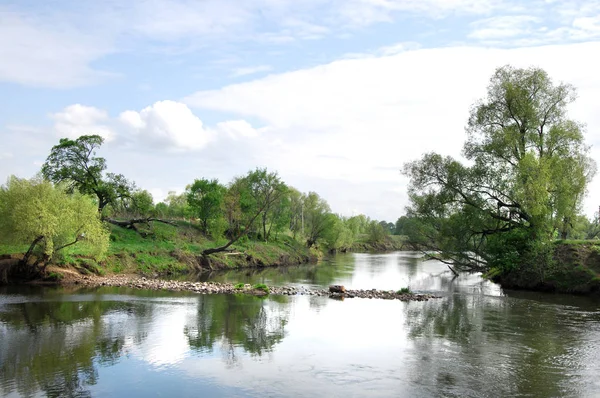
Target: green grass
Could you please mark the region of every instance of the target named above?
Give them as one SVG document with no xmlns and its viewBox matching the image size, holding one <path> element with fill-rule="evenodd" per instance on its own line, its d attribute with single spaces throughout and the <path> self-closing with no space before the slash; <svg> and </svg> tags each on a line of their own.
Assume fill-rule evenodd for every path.
<svg viewBox="0 0 600 398">
<path fill-rule="evenodd" d="M 244 283 L 236 283 L 238 284 L 234 285 L 234 289 L 243 289 L 245 285 Z"/>
<path fill-rule="evenodd" d="M 110 238 L 109 247 L 105 257 L 96 262 L 92 259 L 88 248 L 80 244 L 71 246 L 60 252 L 54 260 L 54 264 L 67 267 L 72 267 L 84 274 L 139 273 L 149 275 L 179 274 L 189 272 L 192 266 L 198 266 L 197 258 L 204 250 L 226 243 L 225 239 L 216 242 L 208 239 L 202 234 L 197 226 L 188 222 L 178 221 L 176 225 L 153 222 L 151 226 L 141 225 L 137 228 L 147 236 L 145 237 L 132 230 L 110 225 Z M 284 234 L 280 234 L 277 240 L 269 243 L 253 241 L 245 237 L 230 247 L 235 253 L 218 253 L 210 256 L 212 266 L 216 268 L 238 268 L 243 267 L 294 264 L 304 263 L 310 255 L 317 254 L 315 250 L 309 251 L 302 242 L 299 242 Z M 24 253 L 27 249 L 27 245 L 17 245 L 13 246 L 3 245 L 0 249 L 0 254 L 15 254 Z"/>
<path fill-rule="evenodd" d="M 257 290 L 261 290 L 268 294 L 270 293 L 269 287 L 266 285 L 262 283 L 258 283 L 253 286 L 253 289 Z"/>
<path fill-rule="evenodd" d="M 402 288 L 395 293 L 400 294 L 410 294 L 412 293 L 410 289 L 411 288 L 405 287 Z"/>
</svg>

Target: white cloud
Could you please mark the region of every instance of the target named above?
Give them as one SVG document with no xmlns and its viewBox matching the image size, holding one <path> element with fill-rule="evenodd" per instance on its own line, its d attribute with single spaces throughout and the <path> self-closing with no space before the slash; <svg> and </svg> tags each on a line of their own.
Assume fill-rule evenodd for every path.
<svg viewBox="0 0 600 398">
<path fill-rule="evenodd" d="M 509 63 L 517 67 L 540 66 L 547 70 L 553 78 L 570 82 L 580 88 L 580 98 L 572 108 L 572 117 L 588 123 L 590 140 L 600 128 L 595 102 L 600 95 L 600 60 L 587 56 L 600 51 L 600 42 L 582 44 L 513 49 L 490 49 L 474 47 L 461 47 L 407 51 L 390 56 L 342 60 L 309 69 L 275 75 L 246 83 L 227 86 L 219 90 L 200 91 L 183 100 L 192 107 L 227 112 L 247 118 L 257 118 L 266 124 L 265 135 L 271 142 L 257 149 L 266 165 L 278 170 L 290 180 L 302 181 L 301 189 L 310 189 L 309 181 L 346 181 L 353 184 L 369 184 L 382 195 L 386 184 L 389 190 L 405 187 L 406 181 L 398 172 L 404 162 L 418 158 L 423 152 L 434 151 L 457 156 L 465 138 L 464 130 L 470 105 L 482 95 L 495 68 Z M 331 190 L 325 182 L 322 195 L 339 209 L 361 208 L 351 199 L 356 196 L 356 185 L 330 184 Z M 387 208 L 384 213 L 374 205 L 363 204 L 361 209 L 375 217 L 391 219 L 394 210 Z M 405 198 L 395 204 L 395 214 L 401 214 Z M 592 185 L 591 196 L 598 198 L 600 190 Z M 572 63 L 573 59 L 586 59 L 587 62 Z"/>
<path fill-rule="evenodd" d="M 204 127 L 202 122 L 185 104 L 167 100 L 157 102 L 143 109 L 139 112 L 133 111 L 125 111 L 119 116 L 120 120 L 141 141 L 156 146 L 165 146 L 178 150 L 196 150 L 204 148 L 208 143 L 214 139 L 214 133 Z"/>
<path fill-rule="evenodd" d="M 523 15 L 507 15 L 503 16 L 497 16 L 477 21 L 471 24 L 474 29 L 469 35 L 470 38 L 483 40 L 496 39 L 505 39 L 530 33 L 533 25 L 540 22 L 539 18 L 533 16 Z"/>
<path fill-rule="evenodd" d="M 221 134 L 227 134 L 230 138 L 237 139 L 241 137 L 251 138 L 259 136 L 259 131 L 252 127 L 251 124 L 244 120 L 236 120 L 223 122 L 218 123 L 216 127 L 217 131 Z"/>
<path fill-rule="evenodd" d="M 91 62 L 111 52 L 112 48 L 100 37 L 93 37 L 72 27 L 63 27 L 63 23 L 54 25 L 51 21 L 47 21 L 4 10 L 0 6 L 0 75 L 0 81 L 13 82 L 25 85 L 57 88 L 72 87 L 93 83 L 113 75 L 89 67 Z"/>
<path fill-rule="evenodd" d="M 272 70 L 272 67 L 268 65 L 257 65 L 259 66 L 243 67 L 234 69 L 232 73 L 232 77 L 239 77 L 264 72 L 268 72 Z"/>
<path fill-rule="evenodd" d="M 86 106 L 79 104 L 75 104 L 64 108 L 62 112 L 55 113 L 50 115 L 55 122 L 54 129 L 58 137 L 77 138 L 82 135 L 87 135 L 96 134 L 102 136 L 105 140 L 110 141 L 115 138 L 115 132 L 109 125 L 111 122 L 106 111 L 90 106 Z"/>
<path fill-rule="evenodd" d="M 599 37 L 597 16 L 600 8 L 597 2 L 579 0 L 568 2 L 533 1 L 526 7 L 516 0 L 249 0 L 210 0 L 200 1 L 178 0 L 135 0 L 126 2 L 108 1 L 103 2 L 83 1 L 48 5 L 42 2 L 35 7 L 20 6 L 16 3 L 0 7 L 0 80 L 26 85 L 61 88 L 91 84 L 115 75 L 95 68 L 93 64 L 111 54 L 167 50 L 178 53 L 207 48 L 221 52 L 231 44 L 235 47 L 249 41 L 272 44 L 342 35 L 361 30 L 370 25 L 416 16 L 430 22 L 445 18 L 466 17 L 489 17 L 498 11 L 508 14 L 518 11 L 523 15 L 488 19 L 489 26 L 479 26 L 471 34 L 472 38 L 506 45 L 510 44 L 539 43 L 542 39 L 560 42 Z M 526 18 L 539 18 L 545 30 L 530 30 L 523 25 Z M 499 39 L 518 36 L 526 36 L 510 43 L 500 43 Z M 253 69 L 241 68 L 233 74 L 240 76 L 251 73 Z M 430 26 L 423 24 L 425 31 L 415 33 L 430 33 Z"/>
</svg>

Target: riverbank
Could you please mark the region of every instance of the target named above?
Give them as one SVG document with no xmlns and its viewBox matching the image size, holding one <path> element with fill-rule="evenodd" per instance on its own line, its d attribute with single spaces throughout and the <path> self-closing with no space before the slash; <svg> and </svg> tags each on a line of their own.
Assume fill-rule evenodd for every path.
<svg viewBox="0 0 600 398">
<path fill-rule="evenodd" d="M 64 286 L 98 287 L 102 286 L 117 287 L 124 287 L 143 290 L 186 291 L 201 294 L 243 294 L 256 296 L 275 295 L 295 296 L 300 295 L 324 297 L 328 297 L 337 299 L 354 298 L 379 299 L 407 301 L 424 301 L 441 297 L 430 294 L 419 294 L 404 290 L 394 291 L 371 289 L 339 289 L 338 285 L 329 289 L 310 289 L 305 287 L 291 286 L 253 286 L 249 284 L 236 284 L 230 283 L 208 282 L 177 281 L 151 278 L 135 275 L 117 275 L 106 277 L 79 275 L 75 273 L 70 273 L 57 284 Z"/>
<path fill-rule="evenodd" d="M 58 255 L 51 265 L 55 266 L 54 276 L 60 279 L 61 269 L 72 269 L 83 275 L 92 275 L 137 274 L 149 277 L 167 276 L 229 269 L 295 265 L 317 261 L 323 255 L 319 250 L 306 248 L 303 244 L 287 236 L 281 236 L 273 242 L 263 242 L 246 239 L 241 239 L 224 252 L 203 256 L 203 250 L 223 245 L 224 241 L 214 241 L 202 234 L 197 226 L 187 222 L 179 221 L 172 224 L 155 223 L 139 226 L 137 231 L 111 225 L 110 243 L 107 254 L 102 260 L 96 260 L 77 245 L 67 248 Z M 18 260 L 22 258 L 27 246 L 21 247 L 0 247 L 0 282 L 19 278 L 17 267 Z M 52 277 L 52 272 L 46 272 Z"/>
<path fill-rule="evenodd" d="M 504 289 L 524 290 L 587 295 L 600 295 L 600 241 L 556 241 L 553 248 L 553 259 L 550 264 L 523 265 L 505 274 L 490 275 L 490 280 L 500 284 Z"/>
</svg>

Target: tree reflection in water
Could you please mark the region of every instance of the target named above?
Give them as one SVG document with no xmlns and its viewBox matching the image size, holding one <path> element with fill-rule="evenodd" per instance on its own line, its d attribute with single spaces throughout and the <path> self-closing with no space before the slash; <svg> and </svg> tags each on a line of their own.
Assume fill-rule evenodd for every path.
<svg viewBox="0 0 600 398">
<path fill-rule="evenodd" d="M 285 335 L 284 329 L 289 317 L 289 308 L 286 304 L 288 297 L 279 296 L 275 300 L 241 295 L 213 295 L 198 297 L 196 325 L 187 326 L 185 332 L 191 348 L 205 352 L 212 352 L 218 344 L 224 356 L 225 363 L 230 367 L 238 365 L 239 348 L 253 356 L 262 356 L 272 351 L 275 345 L 281 342 Z"/>
<path fill-rule="evenodd" d="M 409 337 L 415 346 L 415 365 L 411 372 L 411 380 L 418 385 L 430 386 L 432 394 L 441 394 L 448 397 L 483 396 L 538 396 L 542 397 L 579 396 L 585 389 L 580 383 L 589 364 L 579 353 L 587 351 L 598 353 L 598 347 L 581 347 L 587 340 L 583 335 L 589 332 L 590 315 L 600 319 L 598 312 L 587 312 L 577 308 L 553 305 L 543 301 L 525 300 L 466 293 L 452 294 L 443 300 L 418 303 L 414 302 L 408 303 L 405 308 Z"/>
<path fill-rule="evenodd" d="M 1 306 L 0 318 L 2 349 L 0 353 L 0 395 L 6 395 L 15 391 L 21 396 L 32 396 L 41 390 L 49 397 L 81 397 L 92 396 L 87 387 L 97 384 L 98 379 L 97 363 L 105 365 L 116 363 L 123 352 L 126 336 L 137 335 L 142 340 L 143 332 L 136 333 L 136 325 L 140 324 L 140 319 L 150 317 L 150 306 L 138 303 L 97 300 L 92 297 L 82 297 L 82 300 L 74 301 L 29 301 Z M 121 322 L 114 322 L 118 316 Z"/>
</svg>

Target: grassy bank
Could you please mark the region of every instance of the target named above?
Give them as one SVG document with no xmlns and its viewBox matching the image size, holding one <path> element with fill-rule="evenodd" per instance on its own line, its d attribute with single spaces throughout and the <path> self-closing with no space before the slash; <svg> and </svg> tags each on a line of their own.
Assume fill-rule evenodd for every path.
<svg viewBox="0 0 600 398">
<path fill-rule="evenodd" d="M 280 236 L 277 241 L 268 243 L 242 239 L 231 247 L 231 251 L 210 255 L 207 259 L 200 256 L 203 250 L 220 245 L 225 242 L 217 242 L 207 239 L 195 225 L 185 222 L 178 222 L 174 225 L 155 223 L 140 230 L 141 234 L 132 230 L 111 225 L 110 245 L 106 258 L 100 262 L 90 258 L 75 245 L 60 252 L 53 261 L 53 265 L 67 269 L 73 269 L 84 274 L 89 273 L 101 275 L 124 273 L 134 273 L 152 276 L 180 274 L 205 270 L 301 264 L 317 259 L 320 253 L 314 249 L 310 250 L 300 243 L 286 236 Z M 27 250 L 27 246 L 0 246 L 0 255 L 6 260 L 19 258 Z"/>
<path fill-rule="evenodd" d="M 493 271 L 489 275 L 492 280 L 501 284 L 504 288 L 546 291 L 561 293 L 588 294 L 600 294 L 600 241 L 582 240 L 584 241 L 556 241 L 552 248 L 552 260 L 547 264 L 536 264 L 518 267 L 503 275 L 495 275 Z"/>
</svg>

